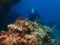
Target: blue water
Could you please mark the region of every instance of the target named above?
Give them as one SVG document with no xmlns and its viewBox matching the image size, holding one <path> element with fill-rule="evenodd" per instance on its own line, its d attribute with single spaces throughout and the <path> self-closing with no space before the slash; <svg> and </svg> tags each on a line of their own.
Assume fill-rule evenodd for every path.
<svg viewBox="0 0 60 45">
<path fill-rule="evenodd" d="M 31 11 L 32 8 L 36 9 L 39 13 L 41 18 L 41 21 L 42 19 L 44 23 L 49 24 L 50 22 L 54 22 L 57 26 L 58 25 L 60 24 L 60 0 L 21 0 L 21 1 L 14 6 L 13 6 L 11 11 L 15 11 L 20 14 L 24 17 L 28 17 L 28 11 Z M 56 29 L 53 31 L 56 36 L 59 42 L 60 40 L 60 29 Z M 33 11 L 32 10 L 32 12 L 33 12 Z"/>
</svg>

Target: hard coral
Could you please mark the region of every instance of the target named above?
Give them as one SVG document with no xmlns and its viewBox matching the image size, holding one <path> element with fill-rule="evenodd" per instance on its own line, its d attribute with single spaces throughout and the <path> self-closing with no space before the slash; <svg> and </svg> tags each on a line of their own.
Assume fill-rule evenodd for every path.
<svg viewBox="0 0 60 45">
<path fill-rule="evenodd" d="M 4 45 L 33 45 L 36 44 L 36 41 L 37 41 L 37 37 L 34 35 L 30 33 L 30 34 L 29 33 L 27 34 L 27 31 L 28 31 L 28 25 L 26 25 L 26 22 L 28 23 L 27 21 L 24 21 L 24 20 L 27 20 L 23 18 L 19 18 L 16 20 L 17 22 L 14 23 L 14 24 L 10 24 L 10 25 L 8 25 L 8 31 L 7 32 L 2 32 L 0 37 L 0 45 L 4 44 Z M 18 21 L 20 21 L 19 23 L 17 23 Z M 24 28 L 27 30 L 24 30 Z M 21 21 L 23 21 L 22 23 Z M 31 30 L 30 32 L 32 32 Z M 27 26 L 25 27 L 25 26 Z M 23 19 L 24 19 L 24 20 Z M 17 23 L 17 24 L 16 23 Z M 3 35 L 2 35 L 3 34 Z"/>
<path fill-rule="evenodd" d="M 50 28 L 49 27 L 41 25 L 40 24 L 39 26 L 37 21 L 33 21 L 35 22 L 29 20 L 25 18 L 18 18 L 13 24 L 9 24 L 8 27 L 8 31 L 4 32 L 6 31 L 2 31 L 0 34 L 0 45 L 39 45 L 37 44 L 42 45 L 50 45 L 51 43 L 54 44 L 54 43 L 51 38 L 50 35 L 50 30 L 49 32 Z M 53 40 L 56 42 L 54 39 Z M 51 41 L 51 42 L 50 43 L 50 41 Z M 38 42 L 39 42 L 39 43 L 38 44 Z"/>
</svg>

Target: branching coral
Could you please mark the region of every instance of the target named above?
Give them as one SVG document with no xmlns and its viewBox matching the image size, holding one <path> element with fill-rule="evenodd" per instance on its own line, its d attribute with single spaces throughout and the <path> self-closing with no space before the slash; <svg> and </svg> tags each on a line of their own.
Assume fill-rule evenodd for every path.
<svg viewBox="0 0 60 45">
<path fill-rule="evenodd" d="M 7 32 L 3 31 L 0 32 L 0 45 L 44 45 L 42 44 L 49 45 L 47 44 L 51 42 L 49 42 L 50 40 L 49 34 L 50 30 L 49 32 L 50 28 L 46 26 L 39 25 L 38 22 L 34 21 L 34 22 L 29 20 L 25 18 L 18 18 L 13 24 L 9 24 L 8 27 L 8 31 Z M 54 42 L 54 41 L 53 40 L 53 42 Z"/>
</svg>

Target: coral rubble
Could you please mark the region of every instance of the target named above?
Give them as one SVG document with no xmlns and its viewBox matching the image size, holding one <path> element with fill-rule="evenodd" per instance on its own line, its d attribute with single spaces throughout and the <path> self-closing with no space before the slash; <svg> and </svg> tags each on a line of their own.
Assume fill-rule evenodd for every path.
<svg viewBox="0 0 60 45">
<path fill-rule="evenodd" d="M 0 34 L 0 45 L 57 45 L 56 42 L 56 40 L 51 38 L 50 35 L 50 31 L 51 33 L 50 29 L 51 31 L 50 27 L 46 26 L 41 25 L 43 24 L 39 25 L 37 21 L 30 21 L 30 20 L 26 18 L 21 18 L 21 17 L 17 19 L 13 24 L 10 24 L 6 27 L 8 27 L 8 31 L 1 31 Z"/>
</svg>

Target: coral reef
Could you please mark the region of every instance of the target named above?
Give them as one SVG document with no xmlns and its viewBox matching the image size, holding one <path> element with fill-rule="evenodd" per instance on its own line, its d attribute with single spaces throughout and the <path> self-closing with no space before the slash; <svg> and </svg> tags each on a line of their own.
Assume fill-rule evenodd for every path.
<svg viewBox="0 0 60 45">
<path fill-rule="evenodd" d="M 43 25 L 42 26 L 41 22 L 39 26 L 39 22 L 35 21 L 30 21 L 29 19 L 20 17 L 18 18 L 17 19 L 13 24 L 10 24 L 6 27 L 8 27 L 8 31 L 1 31 L 0 34 L 0 45 L 57 45 L 56 39 L 55 38 L 51 38 L 50 34 L 51 30 L 51 28 L 47 26 Z"/>
</svg>

